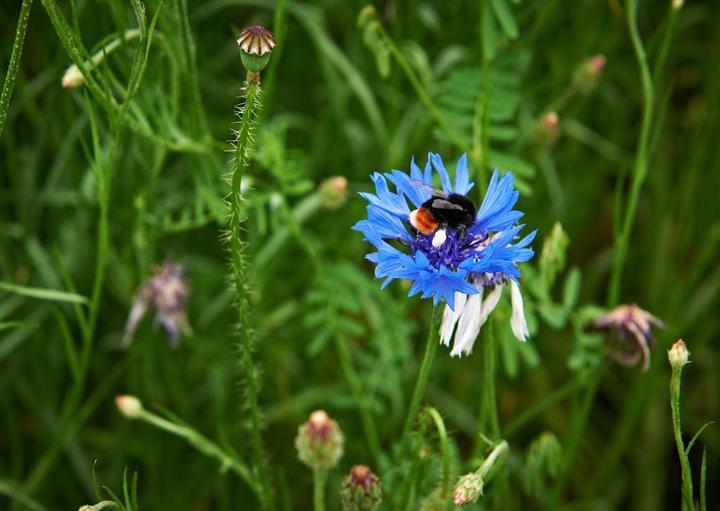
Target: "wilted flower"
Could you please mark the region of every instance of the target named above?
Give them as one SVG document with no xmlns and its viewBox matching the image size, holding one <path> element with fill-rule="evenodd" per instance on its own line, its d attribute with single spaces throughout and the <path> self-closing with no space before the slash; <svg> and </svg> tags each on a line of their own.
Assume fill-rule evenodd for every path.
<svg viewBox="0 0 720 511">
<path fill-rule="evenodd" d="M 185 306 L 189 293 L 188 285 L 182 277 L 183 271 L 182 266 L 169 262 L 167 262 L 161 266 L 156 268 L 151 278 L 138 289 L 125 328 L 123 340 L 123 345 L 127 346 L 131 343 L 138 325 L 149 307 L 153 307 L 156 312 L 156 322 L 162 325 L 167 332 L 173 347 L 177 346 L 180 332 L 189 333 L 191 329 L 185 311 Z"/>
<path fill-rule="evenodd" d="M 254 26 L 245 29 L 237 38 L 237 44 L 241 51 L 241 57 L 243 64 L 250 73 L 257 73 L 266 67 L 273 49 L 277 45 L 271 32 L 262 26 Z"/>
<path fill-rule="evenodd" d="M 669 351 L 668 349 L 668 358 L 671 366 L 673 370 L 677 371 L 682 369 L 688 363 L 689 359 L 689 352 L 683 340 L 677 340 L 673 345 Z"/>
<path fill-rule="evenodd" d="M 120 395 L 115 398 L 115 404 L 118 409 L 126 418 L 135 419 L 139 417 L 143 410 L 143 406 L 140 400 L 134 396 L 130 395 Z"/>
<path fill-rule="evenodd" d="M 329 209 L 337 209 L 345 203 L 347 196 L 347 190 L 348 184 L 347 179 L 343 176 L 333 176 L 322 182 L 319 189 L 320 200 L 323 206 Z"/>
<path fill-rule="evenodd" d="M 325 411 L 317 410 L 312 413 L 307 421 L 299 427 L 295 443 L 300 461 L 314 470 L 326 470 L 335 466 L 342 456 L 344 447 L 344 438 L 340 429 L 335 421 L 331 419 Z"/>
<path fill-rule="evenodd" d="M 381 502 L 382 498 L 382 490 L 379 479 L 375 475 L 366 465 L 354 465 L 343 483 L 341 494 L 343 509 L 347 511 L 373 511 L 377 509 Z"/>
<path fill-rule="evenodd" d="M 536 230 L 512 245 L 523 225 L 515 225 L 524 213 L 512 210 L 519 197 L 511 172 L 500 177 L 497 169 L 493 174 L 485 196 L 476 214 L 472 213 L 470 224 L 456 228 L 443 224 L 428 234 L 423 234 L 427 229 L 418 221 L 418 210 L 432 198 L 434 204 L 448 194 L 464 196 L 474 186 L 469 180 L 466 155 L 461 156 L 456 168 L 455 184 L 452 183 L 439 155 L 431 153 L 423 172 L 412 160 L 410 175 L 397 170 L 384 174 L 374 173 L 375 194 L 367 193 L 360 194 L 371 203 L 367 206 L 368 217 L 353 226 L 378 250 L 366 257 L 376 264 L 375 275 L 386 279 L 383 288 L 394 279 L 412 280 L 409 296 L 422 293 L 422 298 L 432 297 L 436 306 L 442 299 L 447 303 L 441 329 L 441 341 L 448 346 L 457 322 L 452 355 L 469 354 L 482 325 L 499 301 L 504 284 L 510 284 L 513 309 L 511 325 L 515 336 L 524 341 L 528 334 L 522 299 L 517 282 L 521 272 L 516 264 L 529 260 L 533 255 L 533 250 L 527 247 L 535 236 Z M 442 193 L 428 190 L 433 181 L 433 167 L 442 182 Z M 395 193 L 388 188 L 388 180 L 395 185 Z M 457 205 L 450 203 L 448 207 L 457 209 Z M 417 209 L 411 211 L 408 201 Z"/>
<path fill-rule="evenodd" d="M 620 364 L 626 366 L 635 366 L 642 358 L 642 370 L 646 371 L 649 366 L 650 356 L 649 349 L 654 343 L 651 330 L 652 324 L 663 329 L 664 323 L 653 315 L 634 304 L 629 305 L 620 305 L 593 322 L 594 328 L 607 329 L 614 329 L 617 336 L 609 345 L 609 354 Z"/>
<path fill-rule="evenodd" d="M 576 68 L 573 77 L 574 84 L 582 93 L 588 93 L 596 88 L 606 63 L 606 56 L 599 54 L 588 59 Z"/>
</svg>

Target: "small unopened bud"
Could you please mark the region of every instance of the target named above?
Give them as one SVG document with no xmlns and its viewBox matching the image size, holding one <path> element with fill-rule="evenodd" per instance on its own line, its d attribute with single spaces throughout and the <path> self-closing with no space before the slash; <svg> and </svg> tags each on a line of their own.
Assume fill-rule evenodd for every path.
<svg viewBox="0 0 720 511">
<path fill-rule="evenodd" d="M 559 117 L 557 113 L 553 111 L 544 114 L 537 120 L 535 131 L 535 137 L 538 144 L 544 146 L 552 146 L 557 140 L 559 136 Z"/>
<path fill-rule="evenodd" d="M 578 66 L 575 71 L 573 77 L 574 84 L 581 93 L 588 93 L 595 89 L 597 86 L 607 61 L 606 57 L 602 54 L 598 54 L 588 59 Z"/>
<path fill-rule="evenodd" d="M 347 190 L 348 184 L 347 179 L 343 176 L 333 176 L 322 182 L 319 188 L 320 199 L 324 207 L 328 209 L 338 209 L 345 203 L 347 196 Z"/>
<path fill-rule="evenodd" d="M 143 411 L 143 406 L 140 400 L 134 396 L 128 395 L 120 395 L 115 398 L 115 403 L 118 409 L 126 418 L 135 419 L 139 417 Z"/>
<path fill-rule="evenodd" d="M 474 472 L 465 475 L 460 478 L 454 489 L 454 504 L 459 505 L 475 502 L 483 495 L 483 481 L 481 477 L 478 473 Z"/>
<path fill-rule="evenodd" d="M 382 500 L 382 490 L 379 479 L 375 475 L 366 465 L 354 465 L 349 474 L 344 481 L 341 493 L 343 508 L 346 511 L 373 511 L 378 508 Z"/>
<path fill-rule="evenodd" d="M 670 350 L 668 350 L 668 358 L 671 366 L 674 371 L 680 370 L 688 363 L 689 355 L 686 345 L 683 340 L 679 340 L 674 343 Z"/>
<path fill-rule="evenodd" d="M 672 5 L 673 9 L 678 10 L 683 7 L 684 1 L 685 0 L 672 0 Z"/>
<path fill-rule="evenodd" d="M 326 470 L 335 466 L 343 455 L 344 439 L 342 433 L 336 422 L 330 418 L 324 410 L 317 410 L 311 414 L 307 422 L 300 426 L 298 432 L 295 443 L 300 461 L 314 470 Z"/>
<path fill-rule="evenodd" d="M 237 39 L 237 43 L 241 51 L 241 58 L 244 65 L 248 72 L 256 74 L 266 67 L 272 51 L 276 44 L 275 40 L 271 32 L 260 26 L 255 26 L 244 29 Z"/>
<path fill-rule="evenodd" d="M 61 84 L 63 88 L 76 88 L 80 87 L 84 85 L 84 78 L 78 67 L 73 63 L 66 71 L 63 76 Z"/>
</svg>

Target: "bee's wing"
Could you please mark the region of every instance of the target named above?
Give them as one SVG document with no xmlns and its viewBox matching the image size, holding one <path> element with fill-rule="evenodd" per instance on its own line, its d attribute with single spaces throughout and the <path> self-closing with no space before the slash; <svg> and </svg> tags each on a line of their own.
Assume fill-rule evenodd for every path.
<svg viewBox="0 0 720 511">
<path fill-rule="evenodd" d="M 411 183 L 417 188 L 421 189 L 431 194 L 432 197 L 446 199 L 448 198 L 448 194 L 442 190 L 438 189 L 431 185 L 423 181 L 415 179 L 411 179 Z"/>
</svg>

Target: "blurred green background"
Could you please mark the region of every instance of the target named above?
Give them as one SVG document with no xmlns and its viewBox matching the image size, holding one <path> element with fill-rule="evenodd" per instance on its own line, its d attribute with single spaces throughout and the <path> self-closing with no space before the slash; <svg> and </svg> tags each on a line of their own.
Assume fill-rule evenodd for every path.
<svg viewBox="0 0 720 511">
<path fill-rule="evenodd" d="M 381 291 L 364 256 L 370 249 L 350 227 L 365 214 L 358 192 L 370 190 L 370 172 L 408 168 L 412 156 L 423 166 L 428 151 L 440 152 L 450 168 L 466 150 L 479 176 L 496 166 L 517 174 L 527 226 L 539 229 L 528 277 L 531 343 L 520 347 L 510 334 L 507 304 L 496 313 L 500 346 L 498 397 L 502 435 L 511 445 L 506 487 L 468 509 L 547 509 L 559 475 L 530 461 L 527 447 L 543 432 L 553 432 L 565 449 L 578 442 L 558 509 L 679 509 L 680 473 L 669 414 L 667 347 L 681 336 L 692 353 L 683 384 L 683 424 L 688 437 L 720 413 L 719 331 L 720 141 L 720 3 L 690 0 L 678 11 L 667 1 L 639 1 L 638 28 L 648 53 L 654 91 L 647 178 L 642 190 L 623 275 L 620 302 L 638 304 L 664 320 L 648 373 L 609 364 L 603 371 L 586 427 L 573 439 L 584 386 L 603 363 L 602 339 L 583 327 L 590 310 L 606 302 L 613 247 L 613 228 L 630 185 L 643 108 L 640 74 L 629 36 L 624 3 L 612 0 L 540 1 L 375 2 L 376 17 L 357 24 L 363 1 L 284 2 L 224 0 L 144 2 L 148 27 L 157 15 L 143 75 L 133 73 L 138 48 L 148 41 L 121 36 L 139 23 L 130 1 L 34 1 L 0 149 L 0 280 L 17 284 L 97 296 L 96 326 L 89 334 L 78 319 L 76 306 L 0 291 L 0 509 L 74 509 L 94 501 L 92 477 L 120 492 L 124 468 L 138 473 L 140 509 L 254 509 L 256 504 L 242 483 L 180 440 L 120 416 L 113 403 L 115 394 L 135 394 L 148 406 L 164 406 L 208 436 L 246 456 L 248 450 L 247 410 L 243 405 L 244 381 L 237 362 L 226 251 L 221 241 L 233 111 L 245 75 L 234 39 L 243 27 L 260 24 L 272 29 L 279 43 L 263 76 L 264 108 L 248 179 L 247 238 L 265 432 L 281 509 L 311 509 L 312 475 L 296 458 L 293 440 L 299 424 L 316 408 L 324 408 L 340 423 L 347 440 L 345 457 L 328 482 L 328 509 L 339 509 L 337 487 L 352 463 L 366 463 L 392 484 L 392 446 L 399 436 L 427 329 L 431 306 L 396 283 Z M 451 359 L 441 346 L 425 399 L 440 410 L 452 436 L 454 475 L 469 471 L 482 383 L 482 349 L 463 359 Z M 118 347 L 136 288 L 167 258 L 183 264 L 192 290 L 187 313 L 194 332 L 172 350 L 163 331 L 146 318 L 128 351 Z M 334 338 L 349 343 L 364 389 L 370 394 L 386 458 L 381 464 L 371 461 L 351 393 L 339 368 Z M 71 60 L 67 50 L 80 41 L 91 55 L 116 37 L 121 43 L 95 70 L 96 88 L 63 88 L 60 81 Z M 570 239 L 566 255 L 548 289 L 532 285 L 543 243 L 559 221 Z M 709 509 L 719 500 L 720 433 L 710 425 L 690 455 L 697 478 L 706 447 Z M 0 68 L 8 68 L 21 1 L 0 3 Z M 317 190 L 331 176 L 347 177 L 347 200 L 339 209 Z M 419 487 L 416 505 L 434 488 L 432 465 Z M 605 55 L 605 67 L 594 76 L 584 67 L 594 55 Z M 310 264 L 304 243 L 314 247 L 323 262 L 322 272 Z M 75 372 L 67 353 L 86 355 Z M 519 423 L 523 413 L 540 402 L 543 409 Z M 558 124 L 541 122 L 550 111 L 557 112 Z M 300 233 L 289 228 L 289 217 L 302 222 Z M 136 93 L 121 106 L 135 79 Z M 99 250 L 107 256 L 97 276 Z"/>
</svg>

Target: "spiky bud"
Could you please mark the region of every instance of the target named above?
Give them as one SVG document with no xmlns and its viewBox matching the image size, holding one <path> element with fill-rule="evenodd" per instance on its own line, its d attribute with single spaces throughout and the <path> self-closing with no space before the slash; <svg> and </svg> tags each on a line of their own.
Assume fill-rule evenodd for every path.
<svg viewBox="0 0 720 511">
<path fill-rule="evenodd" d="M 668 350 L 668 358 L 673 371 L 683 370 L 681 369 L 688 363 L 689 357 L 689 352 L 683 340 L 679 340 L 674 343 L 670 350 Z"/>
<path fill-rule="evenodd" d="M 143 411 L 143 406 L 140 400 L 134 396 L 130 395 L 120 395 L 115 398 L 115 403 L 118 409 L 126 418 L 135 419 L 141 415 Z"/>
<path fill-rule="evenodd" d="M 461 477 L 455 487 L 454 492 L 454 504 L 459 505 L 475 502 L 483 495 L 483 478 L 476 472 L 472 472 Z"/>
<path fill-rule="evenodd" d="M 241 51 L 241 58 L 244 65 L 248 72 L 257 74 L 266 67 L 273 49 L 276 45 L 275 40 L 271 32 L 261 26 L 255 26 L 244 29 L 237 39 L 237 43 Z"/>
<path fill-rule="evenodd" d="M 323 410 L 317 410 L 312 413 L 307 421 L 299 427 L 295 443 L 300 461 L 314 470 L 326 470 L 335 466 L 343 455 L 344 439 L 342 433 L 336 422 Z"/>
<path fill-rule="evenodd" d="M 343 176 L 333 176 L 322 182 L 319 188 L 320 199 L 323 206 L 328 209 L 338 209 L 345 203 L 347 196 L 347 190 L 348 184 L 347 179 Z"/>
<path fill-rule="evenodd" d="M 345 480 L 342 487 L 341 496 L 344 511 L 373 511 L 377 509 L 382 500 L 382 490 L 379 479 L 375 475 L 366 465 L 354 465 Z"/>
</svg>

